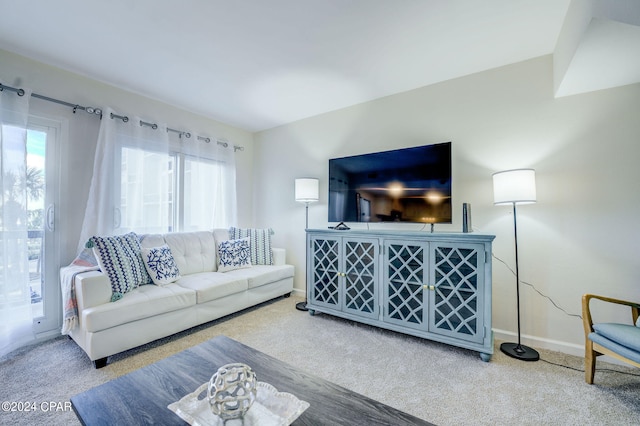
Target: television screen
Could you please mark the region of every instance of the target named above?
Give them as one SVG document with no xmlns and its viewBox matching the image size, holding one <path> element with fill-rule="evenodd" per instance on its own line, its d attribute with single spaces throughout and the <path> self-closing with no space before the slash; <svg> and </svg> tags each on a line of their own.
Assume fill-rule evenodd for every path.
<svg viewBox="0 0 640 426">
<path fill-rule="evenodd" d="M 331 159 L 329 161 L 329 222 L 402 222 L 425 223 L 452 223 L 451 182 L 451 142 Z"/>
</svg>

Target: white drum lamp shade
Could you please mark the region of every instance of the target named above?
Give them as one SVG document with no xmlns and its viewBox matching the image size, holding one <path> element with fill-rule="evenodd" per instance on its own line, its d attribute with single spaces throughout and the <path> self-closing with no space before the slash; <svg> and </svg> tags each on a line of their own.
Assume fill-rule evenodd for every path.
<svg viewBox="0 0 640 426">
<path fill-rule="evenodd" d="M 295 180 L 295 201 L 303 203 L 307 203 L 316 202 L 319 200 L 319 180 L 315 178 L 299 178 Z"/>
<path fill-rule="evenodd" d="M 516 203 L 521 204 L 536 203 L 536 194 L 535 173 L 535 169 L 515 169 L 498 172 L 493 174 L 494 201 L 494 205 L 500 205 Z"/>
</svg>

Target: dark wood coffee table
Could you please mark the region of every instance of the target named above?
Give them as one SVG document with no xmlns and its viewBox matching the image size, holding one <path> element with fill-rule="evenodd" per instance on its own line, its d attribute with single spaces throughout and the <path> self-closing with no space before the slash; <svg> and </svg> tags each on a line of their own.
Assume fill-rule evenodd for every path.
<svg viewBox="0 0 640 426">
<path fill-rule="evenodd" d="M 242 362 L 252 367 L 260 381 L 270 383 L 280 391 L 291 393 L 300 399 L 309 402 L 311 406 L 292 424 L 302 425 L 430 425 L 430 423 L 305 372 L 227 337 L 220 336 L 72 397 L 70 403 L 83 425 L 185 425 L 184 421 L 167 407 L 209 380 L 212 374 L 222 365 L 234 362 Z"/>
</svg>

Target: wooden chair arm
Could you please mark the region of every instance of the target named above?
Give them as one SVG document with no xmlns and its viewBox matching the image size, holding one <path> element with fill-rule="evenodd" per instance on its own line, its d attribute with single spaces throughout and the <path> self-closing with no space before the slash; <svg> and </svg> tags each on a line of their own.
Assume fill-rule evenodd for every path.
<svg viewBox="0 0 640 426">
<path fill-rule="evenodd" d="M 593 299 L 597 299 L 605 302 L 628 306 L 631 308 L 632 320 L 634 324 L 637 322 L 640 311 L 640 303 L 628 301 L 602 296 L 591 294 L 585 294 L 582 298 L 582 314 L 585 333 L 585 337 L 591 332 L 593 331 L 593 323 L 590 308 L 590 301 Z"/>
</svg>

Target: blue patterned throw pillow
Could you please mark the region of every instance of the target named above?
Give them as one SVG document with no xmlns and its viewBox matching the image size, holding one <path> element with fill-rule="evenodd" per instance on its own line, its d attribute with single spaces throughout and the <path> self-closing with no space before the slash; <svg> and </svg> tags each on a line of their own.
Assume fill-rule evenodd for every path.
<svg viewBox="0 0 640 426">
<path fill-rule="evenodd" d="M 259 229 L 249 228 L 247 229 L 231 227 L 229 230 L 229 239 L 236 239 L 249 237 L 250 241 L 251 261 L 253 265 L 273 265 L 273 256 L 271 244 L 271 236 L 273 232 L 272 228 L 264 229 Z"/>
<path fill-rule="evenodd" d="M 155 285 L 161 286 L 169 284 L 176 281 L 181 278 L 180 273 L 169 246 L 166 244 L 158 247 L 148 248 L 142 248 L 142 255 L 146 269 Z"/>
<path fill-rule="evenodd" d="M 138 236 L 132 232 L 124 235 L 103 237 L 95 236 L 90 238 L 87 244 L 87 248 L 93 248 L 94 254 L 98 262 L 100 269 L 106 274 L 110 281 L 112 289 L 112 296 L 111 301 L 119 300 L 124 294 L 141 285 L 151 283 L 151 279 L 147 271 L 141 256 L 141 249 Z"/>
<path fill-rule="evenodd" d="M 249 238 L 242 238 L 223 241 L 218 244 L 219 261 L 218 270 L 220 272 L 226 272 L 237 269 L 252 267 L 250 252 Z"/>
</svg>

